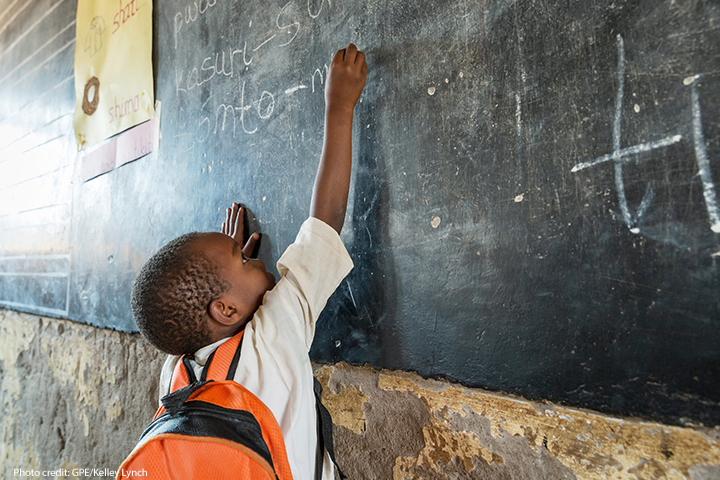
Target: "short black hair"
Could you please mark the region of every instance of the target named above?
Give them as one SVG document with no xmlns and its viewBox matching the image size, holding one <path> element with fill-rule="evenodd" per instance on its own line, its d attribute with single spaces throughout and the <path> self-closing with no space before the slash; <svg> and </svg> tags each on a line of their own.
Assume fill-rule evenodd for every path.
<svg viewBox="0 0 720 480">
<path fill-rule="evenodd" d="M 202 234 L 196 231 L 181 236 L 167 243 L 144 264 L 134 282 L 131 295 L 131 307 L 136 324 L 141 333 L 150 343 L 163 352 L 175 355 L 190 354 L 212 342 L 207 320 L 208 304 L 231 287 L 222 277 L 218 267 L 201 252 L 192 248 L 193 242 Z"/>
</svg>

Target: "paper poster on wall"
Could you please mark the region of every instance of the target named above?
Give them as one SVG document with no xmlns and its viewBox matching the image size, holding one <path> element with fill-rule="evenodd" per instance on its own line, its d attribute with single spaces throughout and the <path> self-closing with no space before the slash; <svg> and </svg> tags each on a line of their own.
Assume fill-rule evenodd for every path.
<svg viewBox="0 0 720 480">
<path fill-rule="evenodd" d="M 76 143 L 79 150 L 152 118 L 154 101 L 152 63 L 152 0 L 78 0 L 76 29 L 75 74 L 76 105 L 74 119 Z"/>
<path fill-rule="evenodd" d="M 155 110 L 156 114 L 153 119 L 133 127 L 105 142 L 98 143 L 96 147 L 89 147 L 78 154 L 81 159 L 80 168 L 80 176 L 82 183 L 87 181 L 158 150 L 160 135 L 160 113 L 161 109 L 160 102 L 156 102 Z"/>
</svg>

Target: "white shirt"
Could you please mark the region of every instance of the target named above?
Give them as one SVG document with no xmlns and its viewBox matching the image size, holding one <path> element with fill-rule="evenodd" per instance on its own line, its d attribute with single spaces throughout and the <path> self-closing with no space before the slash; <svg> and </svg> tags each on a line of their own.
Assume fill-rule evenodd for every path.
<svg viewBox="0 0 720 480">
<path fill-rule="evenodd" d="M 320 220 L 310 217 L 303 223 L 294 243 L 288 247 L 277 263 L 277 268 L 281 277 L 273 289 L 265 294 L 262 304 L 246 327 L 242 342 L 241 356 L 234 380 L 242 385 L 264 402 L 274 415 L 283 433 L 289 463 L 294 480 L 314 480 L 317 445 L 316 412 L 312 369 L 308 354 L 314 337 L 316 321 L 330 296 L 353 267 L 353 263 L 336 231 Z M 208 357 L 227 338 L 197 350 L 194 356 L 193 366 L 198 379 Z M 160 397 L 168 392 L 169 384 L 178 356 L 168 356 L 163 367 L 160 380 Z M 334 480 L 334 469 L 326 451 L 322 480 Z"/>
</svg>

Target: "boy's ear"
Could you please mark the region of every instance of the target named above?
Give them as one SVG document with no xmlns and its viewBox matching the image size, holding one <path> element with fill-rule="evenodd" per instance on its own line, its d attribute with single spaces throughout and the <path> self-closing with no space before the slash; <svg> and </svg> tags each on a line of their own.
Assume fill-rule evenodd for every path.
<svg viewBox="0 0 720 480">
<path fill-rule="evenodd" d="M 224 326 L 230 326 L 235 324 L 242 320 L 243 316 L 241 312 L 230 302 L 226 301 L 224 298 L 219 298 L 211 301 L 208 308 L 208 312 L 212 319 Z"/>
</svg>

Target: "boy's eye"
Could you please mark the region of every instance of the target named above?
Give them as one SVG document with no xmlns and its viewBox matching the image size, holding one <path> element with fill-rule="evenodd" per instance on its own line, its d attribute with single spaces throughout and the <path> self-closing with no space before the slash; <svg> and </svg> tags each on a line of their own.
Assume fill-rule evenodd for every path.
<svg viewBox="0 0 720 480">
<path fill-rule="evenodd" d="M 249 261 L 244 254 L 240 254 L 242 255 L 242 258 L 243 264 L 247 263 Z"/>
</svg>

